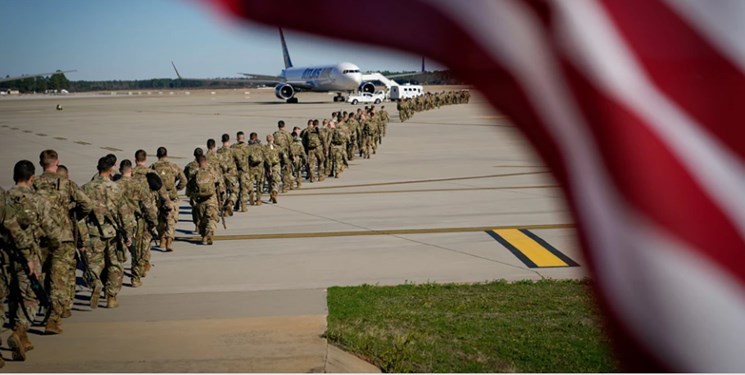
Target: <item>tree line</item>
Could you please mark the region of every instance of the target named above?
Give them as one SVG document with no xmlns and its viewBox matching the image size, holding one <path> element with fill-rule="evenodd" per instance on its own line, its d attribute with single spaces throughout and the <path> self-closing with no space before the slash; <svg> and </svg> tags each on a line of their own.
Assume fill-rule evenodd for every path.
<svg viewBox="0 0 745 375">
<path fill-rule="evenodd" d="M 53 90 L 66 90 L 73 92 L 139 90 L 186 89 L 193 89 L 206 88 L 211 89 L 250 88 L 258 85 L 238 79 L 233 83 L 231 79 L 209 80 L 199 80 L 158 78 L 143 80 L 70 81 L 63 72 L 46 77 L 36 77 L 19 79 L 0 83 L 3 89 L 17 90 L 22 93 L 41 93 Z M 396 79 L 400 83 L 409 83 L 427 85 L 443 85 L 462 84 L 448 71 L 420 72 L 404 79 Z M 382 75 L 389 75 L 414 72 L 396 72 L 382 71 Z"/>
</svg>

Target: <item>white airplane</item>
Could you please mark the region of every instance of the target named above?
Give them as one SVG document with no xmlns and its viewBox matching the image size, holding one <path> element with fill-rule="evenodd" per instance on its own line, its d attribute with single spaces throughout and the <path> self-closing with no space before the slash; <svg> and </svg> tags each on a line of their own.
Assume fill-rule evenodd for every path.
<svg viewBox="0 0 745 375">
<path fill-rule="evenodd" d="M 42 76 L 50 76 L 56 74 L 67 73 L 71 72 L 75 72 L 78 70 L 68 70 L 64 71 L 60 70 L 58 70 L 54 72 L 44 73 L 40 73 L 25 75 L 10 77 L 12 76 L 0 77 L 0 82 L 4 82 L 24 79 L 28 78 L 32 78 Z"/>
<path fill-rule="evenodd" d="M 241 73 L 246 76 L 256 78 L 252 81 L 259 83 L 275 84 L 275 97 L 285 100 L 289 103 L 298 103 L 295 93 L 304 91 L 319 92 L 337 92 L 334 101 L 345 101 L 344 93 L 348 93 L 358 91 L 371 93 L 375 91 L 375 87 L 372 83 L 363 81 L 361 72 L 358 66 L 352 63 L 344 62 L 328 65 L 297 67 L 293 66 L 282 30 L 279 28 L 285 67 L 278 76 L 271 76 Z"/>
<path fill-rule="evenodd" d="M 244 79 L 220 79 L 216 81 L 239 82 L 247 82 L 260 84 L 275 85 L 275 96 L 289 103 L 298 103 L 296 92 L 337 92 L 333 102 L 343 102 L 347 99 L 343 95 L 356 92 L 375 93 L 375 85 L 371 82 L 365 80 L 358 66 L 352 63 L 347 62 L 325 65 L 297 67 L 293 66 L 282 30 L 279 28 L 285 67 L 278 76 L 244 73 L 237 73 L 248 77 Z M 178 77 L 182 79 L 178 71 L 172 63 Z M 206 79 L 183 78 L 193 80 L 210 80 Z M 397 76 L 403 76 L 412 74 L 402 74 Z M 386 79 L 378 74 L 382 79 Z"/>
</svg>

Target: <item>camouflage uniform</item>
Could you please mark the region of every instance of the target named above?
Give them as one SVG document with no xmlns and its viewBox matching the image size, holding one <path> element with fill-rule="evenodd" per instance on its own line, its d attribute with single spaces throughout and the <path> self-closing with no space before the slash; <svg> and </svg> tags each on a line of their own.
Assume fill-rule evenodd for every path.
<svg viewBox="0 0 745 375">
<path fill-rule="evenodd" d="M 24 301 L 24 307 L 28 313 L 36 312 L 35 295 L 31 289 L 24 271 L 20 270 L 23 275 L 19 276 L 18 265 L 11 261 L 10 251 L 18 251 L 27 259 L 32 259 L 39 256 L 40 252 L 34 233 L 34 228 L 31 224 L 32 217 L 13 205 L 8 199 L 8 194 L 0 187 L 0 250 L 0 302 L 9 297 L 13 297 L 9 302 L 10 307 L 15 307 L 15 314 L 19 312 L 18 304 Z M 14 329 L 15 337 L 11 336 L 8 341 L 14 351 L 14 359 L 25 360 L 25 350 L 33 348 L 26 334 L 26 330 L 32 322 L 19 320 L 17 316 L 13 315 L 11 325 Z M 6 316 L 4 303 L 0 303 L 0 324 L 5 325 Z M 10 294 L 11 285 L 15 287 L 16 285 L 21 286 L 20 293 Z M 40 274 L 40 263 L 36 263 L 36 270 Z M 0 368 L 5 362 L 0 357 Z M 17 284 L 11 281 L 17 279 Z M 17 300 L 20 295 L 22 301 Z M 18 351 L 24 353 L 19 355 Z"/>
<path fill-rule="evenodd" d="M 224 183 L 226 187 L 226 204 L 225 208 L 230 216 L 231 214 L 236 201 L 236 197 L 239 191 L 238 172 L 233 156 L 233 152 L 232 148 L 222 147 L 217 150 L 217 154 Z"/>
<path fill-rule="evenodd" d="M 193 192 L 190 184 L 186 183 L 185 194 L 189 199 L 189 203 L 192 209 L 191 212 L 192 217 L 192 221 L 196 228 L 198 225 L 198 217 L 197 213 L 195 209 L 196 203 L 193 198 Z M 191 181 L 192 177 L 195 175 L 199 168 L 198 162 L 195 160 L 188 163 L 184 168 L 184 173 L 187 181 Z"/>
<path fill-rule="evenodd" d="M 390 119 L 388 112 L 384 109 L 381 109 L 378 113 L 379 117 L 381 121 L 381 137 L 384 137 L 386 134 L 387 125 Z"/>
<path fill-rule="evenodd" d="M 346 141 L 347 136 L 344 127 L 339 127 L 341 128 L 332 129 L 331 140 L 331 171 L 336 179 L 338 178 L 343 166 L 344 160 L 345 149 Z"/>
<path fill-rule="evenodd" d="M 281 172 L 280 147 L 272 143 L 264 145 L 264 154 L 266 159 L 267 173 L 266 172 L 270 188 L 270 195 L 272 202 L 276 203 L 276 197 L 279 191 L 280 180 Z"/>
<path fill-rule="evenodd" d="M 166 160 L 159 160 L 152 164 L 150 168 L 158 173 L 163 182 L 163 189 L 167 192 L 168 200 L 165 206 L 161 208 L 158 227 L 158 232 L 161 236 L 161 247 L 165 247 L 167 251 L 172 251 L 172 242 L 175 235 L 175 228 L 178 221 L 179 207 L 179 203 L 178 190 L 183 189 L 187 181 L 183 172 L 176 164 Z"/>
<path fill-rule="evenodd" d="M 323 181 L 330 173 L 331 166 L 330 149 L 330 140 L 331 130 L 325 127 L 319 128 L 319 135 L 321 139 L 323 149 L 322 150 L 323 158 L 319 166 L 319 181 Z"/>
<path fill-rule="evenodd" d="M 346 123 L 348 127 L 349 131 L 349 141 L 347 145 L 347 160 L 353 160 L 355 154 L 358 150 L 359 124 L 359 122 L 353 117 L 355 116 L 350 116 Z"/>
<path fill-rule="evenodd" d="M 323 163 L 325 159 L 323 152 L 323 148 L 318 130 L 308 131 L 306 135 L 308 140 L 308 173 L 310 182 L 319 181 L 319 174 L 323 175 Z"/>
<path fill-rule="evenodd" d="M 158 220 L 158 210 L 152 197 L 152 193 L 146 179 L 142 174 L 134 177 L 122 177 L 118 182 L 130 210 L 134 215 L 136 223 L 132 245 L 130 249 L 132 257 L 131 265 L 132 281 L 132 285 L 136 287 L 141 278 L 145 276 L 145 271 L 147 259 L 144 253 L 149 252 L 150 236 L 145 235 L 156 228 Z"/>
<path fill-rule="evenodd" d="M 76 244 L 73 235 L 73 224 L 70 218 L 70 209 L 77 209 L 83 216 L 88 214 L 92 209 L 94 204 L 81 190 L 77 189 L 66 179 L 53 172 L 45 172 L 34 180 L 34 190 L 50 204 L 52 219 L 58 227 L 62 236 L 60 248 L 50 254 L 47 259 L 42 259 L 43 264 L 49 271 L 50 298 L 52 302 L 52 310 L 48 322 L 50 331 L 57 333 L 58 327 L 53 326 L 61 324 L 61 316 L 69 314 L 75 295 L 70 293 L 69 285 L 74 285 L 76 264 L 75 257 Z"/>
<path fill-rule="evenodd" d="M 370 158 L 372 152 L 373 138 L 373 129 L 374 125 L 370 118 L 366 118 L 362 120 L 362 147 L 360 150 L 360 156 L 366 159 Z"/>
<path fill-rule="evenodd" d="M 292 163 L 290 157 L 290 145 L 293 140 L 291 135 L 283 129 L 275 131 L 273 135 L 275 143 L 280 149 L 280 158 L 282 181 L 282 187 L 281 192 L 284 193 L 293 186 Z"/>
<path fill-rule="evenodd" d="M 230 150 L 233 150 L 233 156 L 236 166 L 239 185 L 238 195 L 239 207 L 242 212 L 246 212 L 246 203 L 249 198 L 249 193 L 252 191 L 250 173 L 248 163 L 248 144 L 244 142 L 239 142 L 232 145 Z"/>
<path fill-rule="evenodd" d="M 88 221 L 88 231 L 91 244 L 88 255 L 91 271 L 100 278 L 105 269 L 105 285 L 103 285 L 109 307 L 116 307 L 116 297 L 121 289 L 123 273 L 122 259 L 123 253 L 117 250 L 117 228 L 124 231 L 124 236 L 128 239 L 132 239 L 135 228 L 135 218 L 128 204 L 120 186 L 107 177 L 98 176 L 81 187 L 89 197 L 99 203 L 99 207 L 95 208 Z M 101 285 L 97 285 L 94 289 L 91 300 L 91 308 L 97 308 Z M 113 306 L 109 301 L 113 301 Z"/>
<path fill-rule="evenodd" d="M 52 207 L 47 201 L 36 193 L 32 187 L 15 186 L 7 192 L 6 204 L 18 214 L 17 219 L 21 228 L 25 228 L 26 236 L 33 238 L 32 242 L 36 245 L 46 242 L 51 251 L 57 251 L 63 236 L 57 223 L 53 220 Z M 15 277 L 21 300 L 11 299 L 11 306 L 10 311 L 15 311 L 14 320 L 14 328 L 19 332 L 19 336 L 23 336 L 32 323 L 33 315 L 38 310 L 38 301 L 35 293 L 31 287 L 29 277 L 24 271 L 21 264 L 14 261 L 11 272 Z M 43 282 L 41 263 L 41 256 L 40 245 L 31 247 L 20 248 L 21 253 L 28 263 L 32 263 L 38 279 Z M 14 239 L 14 243 L 19 244 L 28 239 Z"/>
<path fill-rule="evenodd" d="M 250 178 L 249 187 L 249 197 L 252 204 L 261 205 L 262 201 L 261 198 L 264 184 L 265 166 L 266 165 L 264 147 L 258 142 L 254 143 L 249 143 L 248 148 L 248 152 L 249 174 Z"/>
<path fill-rule="evenodd" d="M 150 261 L 151 257 L 151 243 L 153 239 L 151 232 L 145 231 L 142 236 L 141 240 L 136 244 L 138 248 L 136 251 L 138 255 L 142 256 L 141 260 L 144 268 L 143 268 L 141 276 L 144 277 L 151 267 Z M 160 214 L 161 207 L 166 206 L 169 200 L 163 188 L 158 191 L 147 190 L 149 191 L 148 197 L 151 203 L 155 208 L 159 216 Z M 133 168 L 133 177 L 142 178 L 146 179 L 147 173 L 152 173 L 152 170 L 143 165 L 138 165 Z M 156 229 L 159 221 L 156 218 Z"/>
<path fill-rule="evenodd" d="M 218 205 L 218 195 L 220 183 L 220 178 L 212 168 L 198 168 L 189 181 L 189 185 L 191 185 L 192 196 L 195 202 L 194 208 L 197 215 L 199 232 L 203 239 L 204 244 L 212 244 L 212 238 L 219 220 Z"/>
<path fill-rule="evenodd" d="M 307 157 L 301 140 L 299 137 L 295 137 L 290 147 L 290 153 L 293 167 L 292 172 L 294 176 L 294 180 L 298 189 L 301 187 L 303 177 L 302 174 L 302 169 L 307 163 Z"/>
</svg>

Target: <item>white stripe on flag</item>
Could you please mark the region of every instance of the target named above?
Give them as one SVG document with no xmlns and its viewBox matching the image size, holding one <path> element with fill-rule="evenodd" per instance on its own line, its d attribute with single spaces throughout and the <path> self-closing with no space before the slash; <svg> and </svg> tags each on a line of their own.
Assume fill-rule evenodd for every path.
<svg viewBox="0 0 745 375">
<path fill-rule="evenodd" d="M 664 0 L 667 6 L 681 16 L 684 20 L 726 58 L 730 59 L 741 71 L 745 72 L 745 23 L 745 1 L 739 0 L 717 0 L 714 7 L 710 1 L 692 0 Z"/>
</svg>

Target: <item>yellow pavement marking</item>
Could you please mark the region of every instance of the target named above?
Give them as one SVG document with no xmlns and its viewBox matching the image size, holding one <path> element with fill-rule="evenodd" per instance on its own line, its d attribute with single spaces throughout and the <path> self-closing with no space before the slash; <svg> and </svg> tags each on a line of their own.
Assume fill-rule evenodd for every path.
<svg viewBox="0 0 745 375">
<path fill-rule="evenodd" d="M 504 228 L 500 229 L 492 229 L 489 234 L 509 250 L 529 267 L 533 268 L 550 267 L 566 267 L 577 266 L 578 264 L 543 240 L 539 237 L 527 230 L 528 228 Z"/>
</svg>

